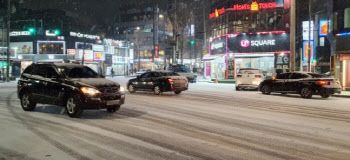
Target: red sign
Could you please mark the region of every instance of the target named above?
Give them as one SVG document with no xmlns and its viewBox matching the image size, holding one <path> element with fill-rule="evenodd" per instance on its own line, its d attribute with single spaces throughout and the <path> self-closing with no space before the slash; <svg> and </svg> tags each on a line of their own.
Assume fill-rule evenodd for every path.
<svg viewBox="0 0 350 160">
<path fill-rule="evenodd" d="M 215 9 L 215 12 L 211 13 L 209 16 L 210 19 L 217 18 L 218 17 L 226 12 L 226 10 L 224 7 L 220 9 Z"/>
<path fill-rule="evenodd" d="M 275 9 L 277 6 L 276 2 L 262 3 L 258 3 L 255 1 L 253 1 L 252 4 L 235 4 L 232 9 L 231 7 L 229 10 L 236 11 L 248 11 L 246 10 L 257 11 L 267 9 Z"/>
<path fill-rule="evenodd" d="M 159 46 L 157 45 L 155 45 L 155 58 L 159 58 Z"/>
</svg>

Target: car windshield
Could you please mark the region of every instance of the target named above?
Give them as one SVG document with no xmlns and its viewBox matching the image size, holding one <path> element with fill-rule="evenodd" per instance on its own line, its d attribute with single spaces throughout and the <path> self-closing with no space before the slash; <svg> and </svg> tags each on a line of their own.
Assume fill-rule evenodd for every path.
<svg viewBox="0 0 350 160">
<path fill-rule="evenodd" d="M 177 73 L 173 72 L 160 72 L 161 75 L 166 76 L 179 76 Z"/>
<path fill-rule="evenodd" d="M 307 74 L 313 77 L 311 78 L 325 78 L 325 76 L 319 74 L 313 73 L 309 73 Z"/>
<path fill-rule="evenodd" d="M 65 75 L 66 77 L 71 78 L 102 78 L 97 73 L 90 68 L 85 66 L 73 67 L 61 66 L 63 67 L 59 67 L 59 71 Z"/>
</svg>

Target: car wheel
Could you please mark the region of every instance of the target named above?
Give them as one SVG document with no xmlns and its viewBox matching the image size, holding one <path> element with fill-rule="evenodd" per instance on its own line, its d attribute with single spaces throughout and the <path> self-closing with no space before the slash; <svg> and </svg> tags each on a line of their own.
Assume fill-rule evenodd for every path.
<svg viewBox="0 0 350 160">
<path fill-rule="evenodd" d="M 175 94 L 181 94 L 183 92 L 181 91 L 174 91 Z"/>
<path fill-rule="evenodd" d="M 264 85 L 261 90 L 262 93 L 266 95 L 270 95 L 271 93 L 271 88 L 269 86 L 265 85 Z"/>
<path fill-rule="evenodd" d="M 157 95 L 161 94 L 161 90 L 159 86 L 155 86 L 153 90 L 154 90 L 154 94 Z"/>
<path fill-rule="evenodd" d="M 327 93 L 321 93 L 321 97 L 324 98 L 329 98 L 331 95 Z"/>
<path fill-rule="evenodd" d="M 134 93 L 135 91 L 134 85 L 130 84 L 128 87 L 128 91 L 131 93 Z"/>
<path fill-rule="evenodd" d="M 83 112 L 82 106 L 81 105 L 76 97 L 72 96 L 67 99 L 66 106 L 66 110 L 69 117 L 74 118 L 80 118 Z"/>
<path fill-rule="evenodd" d="M 305 87 L 301 89 L 300 94 L 303 98 L 307 98 L 308 99 L 312 98 L 312 91 L 309 87 Z"/>
<path fill-rule="evenodd" d="M 117 105 L 107 108 L 107 112 L 112 113 L 114 113 L 120 109 L 120 105 Z"/>
<path fill-rule="evenodd" d="M 30 93 L 26 92 L 21 96 L 21 105 L 23 110 L 26 111 L 32 111 L 36 108 L 36 104 L 32 99 L 32 97 Z"/>
</svg>

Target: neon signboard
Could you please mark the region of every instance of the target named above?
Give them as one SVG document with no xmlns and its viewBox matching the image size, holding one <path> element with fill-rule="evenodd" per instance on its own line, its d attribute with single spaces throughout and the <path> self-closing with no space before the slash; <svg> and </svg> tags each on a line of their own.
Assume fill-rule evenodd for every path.
<svg viewBox="0 0 350 160">
<path fill-rule="evenodd" d="M 328 22 L 328 20 L 320 20 L 320 25 L 319 23 L 320 27 L 319 32 L 319 36 L 327 36 L 328 34 L 329 27 Z"/>
<path fill-rule="evenodd" d="M 306 62 L 308 61 L 309 51 L 309 41 L 304 41 L 303 44 L 303 61 Z M 313 61 L 315 57 L 314 56 L 315 52 L 315 48 L 314 41 L 310 41 L 310 46 L 311 50 L 310 48 L 311 54 L 311 61 Z"/>
<path fill-rule="evenodd" d="M 258 3 L 255 1 L 253 1 L 252 4 L 235 4 L 232 9 L 231 7 L 229 10 L 234 11 L 248 11 L 248 10 L 252 11 L 256 11 L 268 9 L 273 9 L 277 8 L 277 6 L 276 2 L 262 3 Z"/>
<path fill-rule="evenodd" d="M 241 43 L 241 47 L 246 48 L 250 46 L 250 41 L 248 40 L 242 40 Z"/>
<path fill-rule="evenodd" d="M 226 12 L 226 10 L 224 7 L 220 9 L 215 9 L 215 12 L 211 13 L 209 16 L 210 19 L 217 18 L 218 17 Z"/>
</svg>

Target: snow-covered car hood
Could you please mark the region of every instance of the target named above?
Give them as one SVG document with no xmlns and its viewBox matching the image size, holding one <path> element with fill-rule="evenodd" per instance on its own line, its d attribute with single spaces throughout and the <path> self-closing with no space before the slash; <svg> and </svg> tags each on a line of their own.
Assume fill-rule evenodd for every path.
<svg viewBox="0 0 350 160">
<path fill-rule="evenodd" d="M 119 87 L 119 84 L 110 80 L 108 80 L 104 78 L 76 78 L 74 79 L 70 79 L 73 83 L 77 83 L 82 86 L 86 86 L 98 88 L 105 87 Z"/>
</svg>

